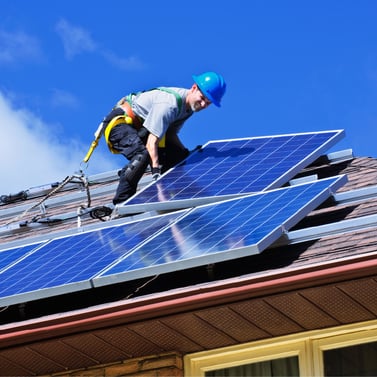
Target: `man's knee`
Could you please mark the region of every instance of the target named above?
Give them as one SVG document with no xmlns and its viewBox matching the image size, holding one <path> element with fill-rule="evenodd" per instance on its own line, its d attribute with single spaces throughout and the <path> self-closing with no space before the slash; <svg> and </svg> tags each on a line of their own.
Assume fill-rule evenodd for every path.
<svg viewBox="0 0 377 377">
<path fill-rule="evenodd" d="M 126 167 L 122 169 L 121 175 L 121 179 L 125 179 L 132 185 L 136 185 L 144 173 L 146 168 L 148 165 L 150 160 L 148 151 L 145 149 L 137 153 L 134 156 Z"/>
</svg>

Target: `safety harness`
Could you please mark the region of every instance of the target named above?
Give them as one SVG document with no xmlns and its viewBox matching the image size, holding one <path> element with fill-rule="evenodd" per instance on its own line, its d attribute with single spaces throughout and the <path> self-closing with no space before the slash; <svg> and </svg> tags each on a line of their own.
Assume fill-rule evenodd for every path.
<svg viewBox="0 0 377 377">
<path fill-rule="evenodd" d="M 129 94 L 118 101 L 116 107 L 120 107 L 124 110 L 124 114 L 116 116 L 111 119 L 109 123 L 101 122 L 95 134 L 95 139 L 92 143 L 83 161 L 88 162 L 94 150 L 97 146 L 100 139 L 103 133 L 109 149 L 112 153 L 116 154 L 120 153 L 112 145 L 110 139 L 109 139 L 111 131 L 114 127 L 120 124 L 130 124 L 138 130 L 142 127 L 144 120 L 133 112 L 132 107 L 132 98 L 136 95 L 153 90 L 160 90 L 174 95 L 176 99 L 179 112 L 181 111 L 183 103 L 182 97 L 175 91 L 169 88 L 163 87 L 158 87 L 147 90 Z M 159 148 L 165 148 L 165 135 L 159 140 Z"/>
</svg>

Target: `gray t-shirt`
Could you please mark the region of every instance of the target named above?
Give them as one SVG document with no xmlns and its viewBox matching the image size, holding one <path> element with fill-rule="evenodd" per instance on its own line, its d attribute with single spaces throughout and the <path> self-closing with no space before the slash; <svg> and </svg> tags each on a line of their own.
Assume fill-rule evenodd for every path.
<svg viewBox="0 0 377 377">
<path fill-rule="evenodd" d="M 193 113 L 192 109 L 187 110 L 185 104 L 186 97 L 188 93 L 188 89 L 172 87 L 167 88 L 176 92 L 182 97 L 182 105 L 180 110 L 179 108 L 176 96 L 171 93 L 156 89 L 139 93 L 132 97 L 132 108 L 135 114 L 144 119 L 143 126 L 151 133 L 159 138 L 161 138 L 168 130 L 178 133 L 186 119 L 190 117 Z"/>
</svg>

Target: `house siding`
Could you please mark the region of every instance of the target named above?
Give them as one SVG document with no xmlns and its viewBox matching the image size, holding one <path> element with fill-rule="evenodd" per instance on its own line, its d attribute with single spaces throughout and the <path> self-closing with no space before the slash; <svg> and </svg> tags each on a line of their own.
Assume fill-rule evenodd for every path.
<svg viewBox="0 0 377 377">
<path fill-rule="evenodd" d="M 100 376 L 107 377 L 121 376 L 146 377 L 183 377 L 183 359 L 179 354 L 173 353 L 169 353 L 167 354 L 155 355 L 122 361 L 115 364 L 95 366 L 85 369 L 73 371 L 68 371 L 63 373 L 45 375 L 45 376 L 76 377 L 96 377 Z"/>
</svg>

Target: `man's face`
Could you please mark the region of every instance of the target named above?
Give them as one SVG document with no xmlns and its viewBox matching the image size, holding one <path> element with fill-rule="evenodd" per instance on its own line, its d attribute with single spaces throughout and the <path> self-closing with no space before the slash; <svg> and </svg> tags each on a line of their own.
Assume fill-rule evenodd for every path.
<svg viewBox="0 0 377 377">
<path fill-rule="evenodd" d="M 197 112 L 202 110 L 208 107 L 211 103 L 211 101 L 207 99 L 204 95 L 200 90 L 196 84 L 194 84 L 191 90 L 191 95 L 189 101 L 190 106 L 192 110 L 192 111 Z"/>
</svg>

